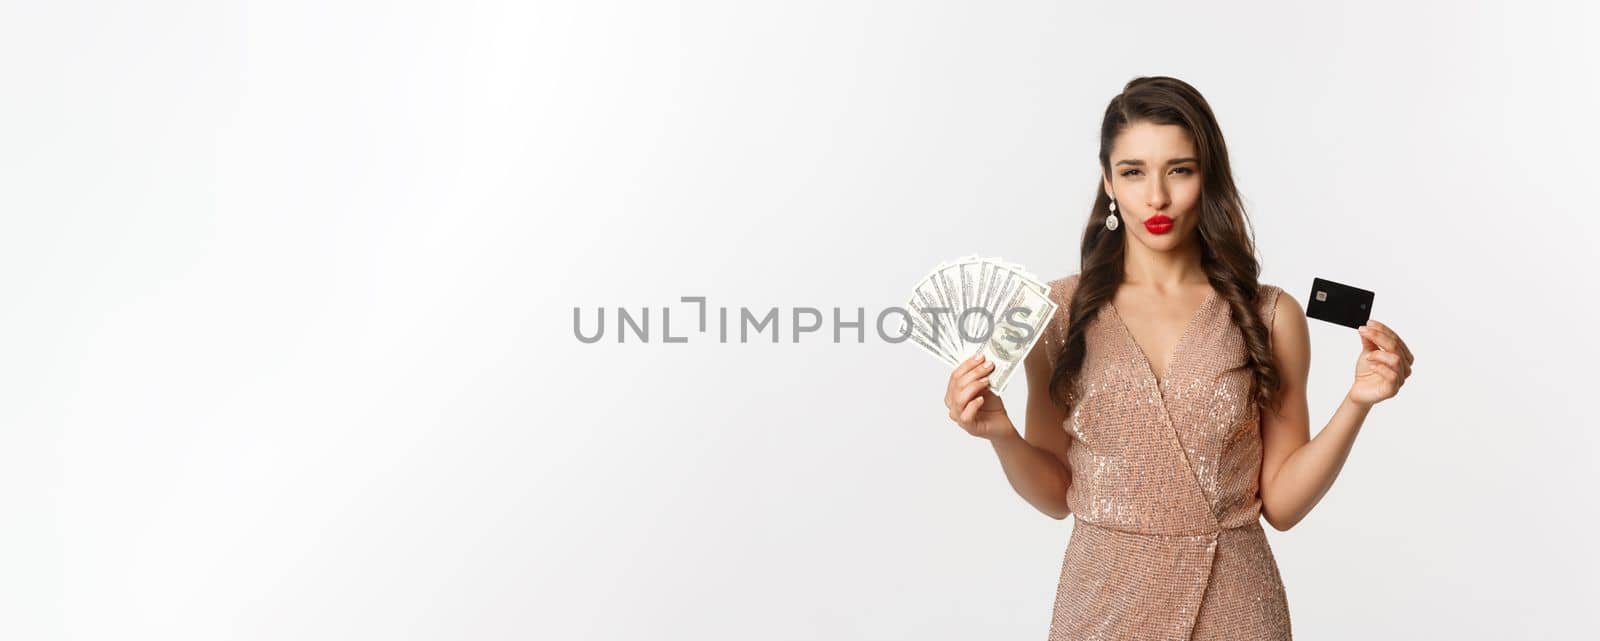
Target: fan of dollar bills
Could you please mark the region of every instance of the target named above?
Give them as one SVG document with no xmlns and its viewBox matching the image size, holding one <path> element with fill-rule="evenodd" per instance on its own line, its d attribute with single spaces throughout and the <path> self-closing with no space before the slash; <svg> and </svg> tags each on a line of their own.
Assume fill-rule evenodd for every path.
<svg viewBox="0 0 1600 641">
<path fill-rule="evenodd" d="M 906 306 L 909 316 L 909 327 L 902 323 L 901 333 L 952 368 L 980 350 L 996 366 L 989 378 L 989 387 L 996 395 L 1002 391 L 1019 365 L 1041 336 L 1046 325 L 1056 312 L 1057 306 L 1050 298 L 1048 287 L 1020 266 L 997 258 L 971 255 L 938 264 L 915 288 Z"/>
</svg>

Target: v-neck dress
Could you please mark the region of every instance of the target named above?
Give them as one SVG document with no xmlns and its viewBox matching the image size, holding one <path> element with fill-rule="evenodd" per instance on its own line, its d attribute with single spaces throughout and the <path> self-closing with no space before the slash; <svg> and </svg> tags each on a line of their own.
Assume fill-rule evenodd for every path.
<svg viewBox="0 0 1600 641">
<path fill-rule="evenodd" d="M 1259 407 L 1248 398 L 1252 376 L 1242 335 L 1233 322 L 1231 306 L 1214 290 L 1188 323 L 1172 354 L 1163 380 L 1157 381 L 1151 364 L 1112 305 L 1105 304 L 1087 321 L 1085 358 L 1076 388 L 1078 400 L 1064 421 L 1071 480 L 1066 498 L 1075 520 L 1062 563 L 1048 639 L 1052 641 L 1121 640 L 1288 640 L 1292 637 L 1285 589 L 1260 519 L 1259 474 L 1262 458 Z M 1052 369 L 1063 345 L 1078 273 L 1048 282 L 1058 310 L 1041 337 Z M 1270 328 L 1279 287 L 1262 283 L 1258 315 Z"/>
</svg>

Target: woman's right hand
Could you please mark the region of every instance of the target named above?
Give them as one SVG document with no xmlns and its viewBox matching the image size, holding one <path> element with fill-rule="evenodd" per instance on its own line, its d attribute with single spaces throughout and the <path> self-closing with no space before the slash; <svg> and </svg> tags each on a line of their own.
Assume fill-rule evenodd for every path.
<svg viewBox="0 0 1600 641">
<path fill-rule="evenodd" d="M 962 363 L 951 372 L 944 401 L 951 419 L 973 436 L 988 439 L 1003 435 L 1016 429 L 1009 419 L 1001 399 L 990 390 L 988 376 L 993 370 L 993 363 L 986 360 L 981 351 Z"/>
</svg>

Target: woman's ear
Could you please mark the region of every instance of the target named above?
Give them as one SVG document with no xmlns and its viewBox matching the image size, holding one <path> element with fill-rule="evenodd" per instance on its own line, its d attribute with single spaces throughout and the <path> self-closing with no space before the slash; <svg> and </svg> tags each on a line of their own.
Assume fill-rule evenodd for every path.
<svg viewBox="0 0 1600 641">
<path fill-rule="evenodd" d="M 1109 176 L 1102 170 L 1102 175 L 1103 189 L 1108 198 L 1115 200 L 1114 192 L 1112 189 L 1111 182 Z"/>
</svg>

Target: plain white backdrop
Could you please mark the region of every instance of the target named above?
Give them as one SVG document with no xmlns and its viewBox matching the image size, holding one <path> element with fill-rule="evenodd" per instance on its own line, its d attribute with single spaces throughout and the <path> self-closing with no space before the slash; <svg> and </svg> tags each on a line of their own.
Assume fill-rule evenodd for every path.
<svg viewBox="0 0 1600 641">
<path fill-rule="evenodd" d="M 691 329 L 681 296 L 705 296 L 712 307 L 881 309 L 898 303 L 936 262 L 970 253 L 1005 257 L 1048 279 L 1071 274 L 1096 181 L 1096 132 L 1105 103 L 1136 75 L 1176 75 L 1201 89 L 1219 117 L 1258 238 L 1265 280 L 1305 300 L 1317 275 L 1377 291 L 1374 313 L 1413 346 L 1416 370 L 1399 396 L 1374 408 L 1332 492 L 1292 531 L 1268 531 L 1286 584 L 1296 639 L 1565 639 L 1591 633 L 1596 592 L 1596 286 L 1597 10 L 1586 3 L 1256 3 L 698 2 L 672 3 L 8 2 L 0 13 L 0 564 L 0 637 L 12 639 L 1043 639 L 1070 525 L 1036 512 L 1009 488 L 991 448 L 948 420 L 941 401 L 947 370 L 910 344 L 833 342 L 827 331 L 784 342 L 720 343 Z M 1312 321 L 1311 430 L 1320 429 L 1349 385 L 1359 342 L 1352 330 Z M 572 308 L 673 307 L 679 344 L 577 341 Z M 1016 382 L 1003 395 L 1019 422 L 1027 386 Z"/>
</svg>

